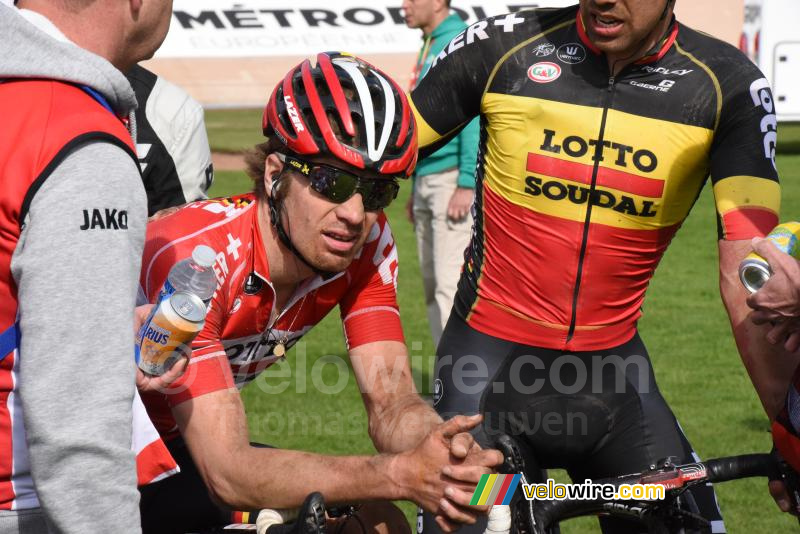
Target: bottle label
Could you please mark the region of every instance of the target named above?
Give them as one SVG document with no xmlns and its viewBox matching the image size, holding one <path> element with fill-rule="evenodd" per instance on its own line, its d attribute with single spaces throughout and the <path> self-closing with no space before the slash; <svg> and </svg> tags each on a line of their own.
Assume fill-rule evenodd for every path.
<svg viewBox="0 0 800 534">
<path fill-rule="evenodd" d="M 156 304 L 160 304 L 163 300 L 169 297 L 177 291 L 171 284 L 167 278 L 164 283 L 162 288 L 156 300 Z"/>
<path fill-rule="evenodd" d="M 134 351 L 136 364 L 139 364 L 141 359 L 141 344 L 144 340 L 144 337 L 146 330 L 152 319 L 163 302 L 171 297 L 176 291 L 169 281 L 166 279 L 155 301 L 154 306 L 146 319 L 140 328 L 136 338 L 135 349 Z"/>
<path fill-rule="evenodd" d="M 161 295 L 159 295 L 159 299 L 152 309 L 147 317 L 140 327 L 136 337 L 136 341 L 134 346 L 135 360 L 138 366 L 141 359 L 141 345 L 148 327 L 159 308 L 161 301 Z"/>
</svg>

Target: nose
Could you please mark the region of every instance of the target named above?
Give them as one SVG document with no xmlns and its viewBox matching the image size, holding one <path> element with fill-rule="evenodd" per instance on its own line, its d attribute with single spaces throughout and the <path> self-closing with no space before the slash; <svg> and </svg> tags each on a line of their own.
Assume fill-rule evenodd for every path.
<svg viewBox="0 0 800 534">
<path fill-rule="evenodd" d="M 356 193 L 346 201 L 337 205 L 335 210 L 336 216 L 350 226 L 361 226 L 365 219 L 365 210 L 363 204 L 363 199 L 361 193 Z"/>
</svg>

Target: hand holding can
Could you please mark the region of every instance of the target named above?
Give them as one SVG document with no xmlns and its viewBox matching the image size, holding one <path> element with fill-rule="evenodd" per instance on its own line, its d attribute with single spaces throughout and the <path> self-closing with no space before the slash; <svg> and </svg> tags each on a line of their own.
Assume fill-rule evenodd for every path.
<svg viewBox="0 0 800 534">
<path fill-rule="evenodd" d="M 140 329 L 137 347 L 137 362 L 141 370 L 151 375 L 160 376 L 170 369 L 181 357 L 188 357 L 190 352 L 190 344 L 202 329 L 205 323 L 206 306 L 198 296 L 187 292 L 178 291 L 163 299 L 153 309 L 150 315 Z"/>
<path fill-rule="evenodd" d="M 762 287 L 772 275 L 772 271 L 767 260 L 756 252 L 752 252 L 740 263 L 739 274 L 741 282 L 750 293 L 754 293 Z M 765 238 L 771 242 L 782 252 L 792 257 L 796 260 L 800 260 L 800 222 L 789 222 L 778 225 Z"/>
</svg>

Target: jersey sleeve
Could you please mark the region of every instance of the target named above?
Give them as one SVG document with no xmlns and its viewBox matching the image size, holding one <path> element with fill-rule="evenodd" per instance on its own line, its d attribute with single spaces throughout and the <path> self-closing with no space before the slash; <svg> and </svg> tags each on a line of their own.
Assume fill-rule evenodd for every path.
<svg viewBox="0 0 800 534">
<path fill-rule="evenodd" d="M 778 224 L 780 203 L 780 188 L 775 158 L 777 135 L 777 121 L 775 113 L 775 105 L 769 85 L 763 74 L 742 55 L 733 49 L 725 62 L 716 68 L 719 84 L 719 90 L 722 94 L 721 109 L 710 156 L 710 172 L 716 204 L 719 238 L 729 240 L 740 240 L 765 235 Z"/>
<path fill-rule="evenodd" d="M 353 271 L 348 273 L 352 278 L 351 288 L 340 302 L 340 311 L 348 350 L 369 343 L 379 341 L 395 341 L 404 342 L 396 291 L 398 267 L 397 249 L 389 224 L 382 214 L 372 229 L 362 252 Z"/>
<path fill-rule="evenodd" d="M 426 157 L 445 144 L 480 113 L 481 100 L 495 67 L 509 49 L 513 48 L 523 37 L 535 35 L 529 25 L 538 26 L 535 11 L 522 11 L 478 21 L 454 37 L 434 60 L 430 69 L 411 93 L 410 98 L 418 129 L 420 156 Z"/>
</svg>

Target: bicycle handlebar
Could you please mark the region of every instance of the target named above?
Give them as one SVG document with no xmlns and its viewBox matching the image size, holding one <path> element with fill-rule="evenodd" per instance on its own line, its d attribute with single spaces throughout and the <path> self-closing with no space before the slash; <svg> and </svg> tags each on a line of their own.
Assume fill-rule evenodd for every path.
<svg viewBox="0 0 800 534">
<path fill-rule="evenodd" d="M 707 480 L 710 482 L 722 482 L 736 479 L 763 476 L 770 476 L 776 474 L 777 470 L 774 458 L 768 454 L 749 454 L 708 460 L 705 464 L 707 471 Z"/>
<path fill-rule="evenodd" d="M 721 482 L 738 479 L 761 476 L 769 476 L 777 472 L 776 459 L 769 454 L 749 454 L 713 459 L 708 461 L 676 466 L 669 466 L 651 471 L 594 481 L 598 484 L 611 484 L 618 486 L 622 484 L 655 483 L 664 485 L 668 492 L 679 492 L 691 484 L 702 482 Z M 621 517 L 642 518 L 653 505 L 645 502 L 633 501 L 612 501 L 600 499 L 590 500 L 566 500 L 536 501 L 533 506 L 534 514 L 534 532 L 539 533 L 565 519 L 606 512 Z"/>
</svg>

